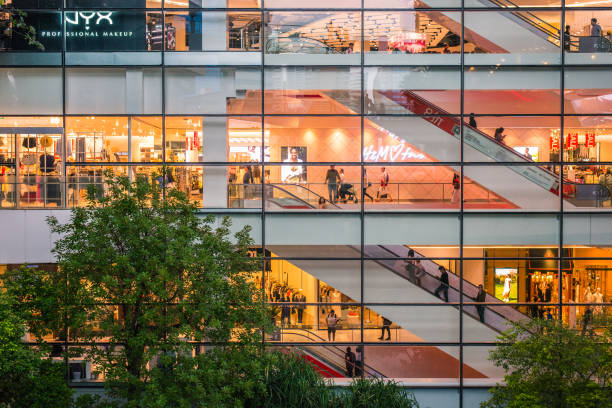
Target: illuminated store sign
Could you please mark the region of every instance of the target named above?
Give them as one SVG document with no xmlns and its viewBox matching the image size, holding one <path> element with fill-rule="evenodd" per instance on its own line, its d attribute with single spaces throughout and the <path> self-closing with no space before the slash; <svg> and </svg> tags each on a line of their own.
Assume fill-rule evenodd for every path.
<svg viewBox="0 0 612 408">
<path fill-rule="evenodd" d="M 65 16 L 66 28 L 66 38 L 70 38 L 121 37 L 134 37 L 134 32 L 130 30 L 128 31 L 121 30 L 121 27 L 113 26 L 113 11 L 85 11 L 79 12 L 75 11 L 73 12 L 66 12 Z M 41 38 L 50 37 L 61 37 L 61 31 L 41 31 Z"/>
<path fill-rule="evenodd" d="M 425 155 L 416 151 L 410 146 L 404 143 L 393 145 L 394 146 L 382 145 L 377 148 L 373 145 L 365 146 L 363 152 L 364 161 L 370 161 L 374 162 L 379 161 L 393 162 L 398 161 L 419 160 L 423 160 L 427 159 Z"/>
<path fill-rule="evenodd" d="M 28 16 L 29 21 L 39 34 L 39 39 L 47 50 L 61 49 L 62 33 L 62 26 L 65 27 L 66 51 L 141 51 L 146 50 L 146 13 L 131 11 L 107 11 L 85 10 L 83 11 L 68 11 L 64 13 L 64 23 L 61 22 L 61 13 L 41 13 Z"/>
</svg>

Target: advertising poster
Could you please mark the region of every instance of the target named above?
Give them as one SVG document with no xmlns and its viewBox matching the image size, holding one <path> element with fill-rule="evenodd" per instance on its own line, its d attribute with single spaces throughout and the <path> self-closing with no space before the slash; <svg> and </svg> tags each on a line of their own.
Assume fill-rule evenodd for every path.
<svg viewBox="0 0 612 408">
<path fill-rule="evenodd" d="M 496 298 L 505 302 L 510 302 L 515 303 L 518 301 L 517 280 L 518 273 L 516 268 L 495 268 L 495 296 Z"/>
<path fill-rule="evenodd" d="M 281 160 L 285 163 L 291 163 L 291 165 L 283 165 L 281 168 L 281 182 L 290 184 L 303 183 L 307 181 L 307 170 L 305 165 L 301 164 L 307 161 L 307 146 L 281 146 Z"/>
</svg>

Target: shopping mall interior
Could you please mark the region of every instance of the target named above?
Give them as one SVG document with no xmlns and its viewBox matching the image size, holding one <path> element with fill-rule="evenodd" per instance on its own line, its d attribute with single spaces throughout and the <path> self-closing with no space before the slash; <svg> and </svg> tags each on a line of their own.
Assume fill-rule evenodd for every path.
<svg viewBox="0 0 612 408">
<path fill-rule="evenodd" d="M 38 31 L 44 50 L 36 50 L 6 29 L 0 39 L 0 223 L 10 236 L 0 248 L 0 272 L 23 264 L 54 269 L 53 237 L 44 219 L 51 214 L 67 222 L 71 208 L 88 205 L 88 189 L 94 185 L 99 198 L 108 192 L 108 172 L 130 176 L 145 175 L 165 191 L 174 187 L 185 193 L 203 215 L 231 216 L 233 233 L 249 225 L 253 251 L 263 262 L 256 281 L 274 311 L 275 330 L 265 338 L 269 347 L 292 348 L 339 385 L 346 379 L 343 356 L 346 346 L 362 348 L 365 376 L 401 379 L 431 406 L 470 407 L 487 398 L 487 390 L 505 375 L 488 358 L 498 335 L 512 323 L 533 318 L 560 320 L 579 332 L 600 332 L 610 325 L 612 312 L 612 93 L 612 2 L 537 0 L 337 0 L 332 6 L 319 0 L 304 3 L 291 0 L 105 0 L 99 11 L 88 0 L 11 0 L 28 11 L 28 20 Z M 100 382 L 94 366 L 77 358 L 69 362 L 82 381 Z M 331 309 L 341 318 L 336 333 L 330 333 L 325 319 Z M 486 291 L 485 304 L 475 304 L 479 284 Z M 448 289 L 439 289 L 444 270 L 448 271 Z M 385 318 L 391 322 L 387 336 L 381 333 Z M 600 35 L 593 35 L 593 17 L 600 26 Z"/>
</svg>

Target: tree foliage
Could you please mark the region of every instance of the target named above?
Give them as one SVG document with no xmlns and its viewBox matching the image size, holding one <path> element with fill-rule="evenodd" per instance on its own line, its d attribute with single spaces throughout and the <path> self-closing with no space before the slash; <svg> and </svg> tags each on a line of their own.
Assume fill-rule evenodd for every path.
<svg viewBox="0 0 612 408">
<path fill-rule="evenodd" d="M 188 386 L 189 378 L 178 378 L 190 372 L 184 368 L 201 362 L 190 359 L 195 349 L 190 341 L 205 342 L 228 351 L 238 349 L 253 354 L 261 344 L 262 332 L 270 323 L 268 311 L 252 279 L 252 274 L 259 266 L 258 260 L 249 256 L 248 249 L 252 242 L 247 227 L 230 237 L 230 220 L 226 217 L 216 229 L 213 215 L 202 219 L 184 193 L 174 190 L 164 196 L 157 185 L 142 175 L 132 182 L 126 177 L 108 175 L 109 181 L 103 194 L 89 189 L 89 206 L 73 209 L 68 223 L 60 224 L 54 217 L 48 220 L 52 230 L 59 237 L 53 250 L 58 262 L 57 271 L 47 272 L 20 269 L 9 274 L 8 289 L 30 308 L 28 324 L 34 335 L 41 337 L 52 332 L 67 333 L 69 340 L 89 344 L 81 351 L 101 368 L 114 396 L 126 398 L 128 407 L 139 405 L 145 391 L 155 394 L 151 384 L 166 386 L 167 381 Z"/>
<path fill-rule="evenodd" d="M 549 407 L 562 408 L 594 408 L 612 405 L 612 338 L 609 331 L 599 336 L 583 336 L 558 322 L 535 319 L 526 323 L 516 323 L 511 329 L 499 336 L 499 344 L 491 353 L 490 358 L 497 366 L 501 367 L 508 373 L 505 377 L 505 386 L 499 386 L 491 390 L 492 396 L 490 400 L 480 406 L 487 408 L 541 408 Z"/>
<path fill-rule="evenodd" d="M 6 0 L 0 0 L 0 18 L 8 16 L 6 27 L 0 25 L 1 29 L 3 30 L 9 31 L 11 36 L 22 37 L 28 45 L 43 52 L 45 49 L 44 45 L 37 39 L 37 32 L 34 27 L 27 23 L 28 14 L 21 10 L 13 8 Z M 0 35 L 4 35 L 4 33 L 0 33 Z"/>
<path fill-rule="evenodd" d="M 15 303 L 6 293 L 0 292 L 0 408 L 65 408 L 71 405 L 72 392 L 65 383 L 63 365 L 53 363 L 40 352 L 22 343 L 22 338 L 26 332 L 24 322 L 19 313 L 15 313 Z"/>
</svg>

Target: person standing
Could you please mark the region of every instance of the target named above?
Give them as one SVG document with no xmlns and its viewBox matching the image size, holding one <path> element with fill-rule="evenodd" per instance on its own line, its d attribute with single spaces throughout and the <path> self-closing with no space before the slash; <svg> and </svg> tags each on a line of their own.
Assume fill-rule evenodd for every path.
<svg viewBox="0 0 612 408">
<path fill-rule="evenodd" d="M 591 21 L 591 25 L 590 36 L 593 37 L 601 37 L 602 33 L 602 29 L 600 25 L 597 23 L 597 19 L 596 18 L 592 18 Z"/>
<path fill-rule="evenodd" d="M 356 349 L 355 363 L 355 367 L 354 371 L 355 377 L 359 377 L 362 375 L 363 369 L 363 351 L 362 346 L 358 346 Z"/>
<path fill-rule="evenodd" d="M 333 309 L 331 309 L 326 318 L 327 329 L 328 333 L 328 341 L 335 341 L 335 336 L 336 332 L 337 324 L 340 319 L 338 317 L 335 313 Z"/>
<path fill-rule="evenodd" d="M 251 166 L 246 166 L 244 167 L 245 171 L 243 175 L 243 188 L 244 198 L 248 199 L 252 198 L 252 192 L 250 184 L 254 183 L 253 182 L 253 177 L 251 169 Z"/>
<path fill-rule="evenodd" d="M 355 368 L 355 364 L 356 358 L 355 353 L 351 352 L 351 347 L 347 347 L 346 350 L 344 358 L 345 360 L 346 373 L 347 377 L 352 378 L 354 374 Z"/>
<path fill-rule="evenodd" d="M 373 197 L 368 194 L 367 190 L 371 185 L 372 184 L 368 181 L 368 177 L 366 168 L 364 166 L 363 171 L 363 176 L 362 195 L 363 195 L 362 200 L 365 200 L 365 197 L 371 198 L 370 199 L 373 203 L 374 201 Z"/>
<path fill-rule="evenodd" d="M 385 317 L 383 316 L 382 318 L 383 320 L 381 332 L 381 336 L 377 339 L 382 340 L 390 340 L 390 326 L 392 322 Z M 384 334 L 386 330 L 387 334 L 387 338 L 384 338 Z"/>
<path fill-rule="evenodd" d="M 409 279 L 413 284 L 416 284 L 416 270 L 415 261 L 414 259 L 415 255 L 414 250 L 410 249 L 408 253 L 408 258 L 411 258 L 406 260 L 406 263 L 405 268 L 408 273 Z"/>
<path fill-rule="evenodd" d="M 335 165 L 330 165 L 330 167 L 327 171 L 325 181 L 328 187 L 329 200 L 332 204 L 336 203 L 338 192 L 338 184 L 341 180 L 340 176 L 338 172 L 335 168 Z"/>
<path fill-rule="evenodd" d="M 440 297 L 438 292 L 443 291 L 444 295 L 444 298 L 445 302 L 448 302 L 448 287 L 449 281 L 448 274 L 447 272 L 443 266 L 439 266 L 439 270 L 441 274 L 440 277 L 440 284 L 434 293 L 439 299 Z"/>
<path fill-rule="evenodd" d="M 287 304 L 291 301 L 288 299 L 290 298 L 285 295 L 283 295 L 281 299 L 282 304 L 281 307 L 281 325 L 284 325 L 289 326 L 291 323 L 291 308 L 289 304 Z"/>
<path fill-rule="evenodd" d="M 486 301 L 486 293 L 483 288 L 483 284 L 479 284 L 478 287 L 478 292 L 475 299 L 476 302 L 482 303 Z M 483 305 L 478 305 L 476 306 L 480 321 L 484 324 L 484 318 L 485 306 Z"/>
<path fill-rule="evenodd" d="M 563 33 L 564 41 L 564 49 L 566 52 L 570 52 L 571 48 L 571 42 L 570 25 L 566 25 L 565 28 L 564 35 Z"/>
<path fill-rule="evenodd" d="M 306 302 L 306 299 L 302 292 L 302 291 L 301 287 L 296 294 L 294 294 L 293 298 L 293 302 L 295 303 L 299 303 L 299 304 L 295 306 L 295 308 L 297 312 L 297 321 L 301 326 L 303 319 L 303 315 L 305 307 L 306 306 L 302 304 Z"/>
<path fill-rule="evenodd" d="M 477 122 L 476 122 L 474 113 L 470 113 L 469 116 L 469 124 L 472 128 L 476 129 L 477 127 Z"/>
</svg>

